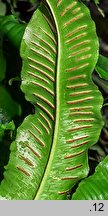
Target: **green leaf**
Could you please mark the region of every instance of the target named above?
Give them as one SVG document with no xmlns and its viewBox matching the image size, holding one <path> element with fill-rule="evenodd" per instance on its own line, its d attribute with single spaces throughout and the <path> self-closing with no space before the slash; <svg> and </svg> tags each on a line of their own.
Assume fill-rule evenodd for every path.
<svg viewBox="0 0 108 216">
<path fill-rule="evenodd" d="M 5 78 L 6 66 L 6 60 L 4 56 L 3 49 L 3 33 L 2 35 L 0 31 L 0 82 Z"/>
<path fill-rule="evenodd" d="M 21 108 L 19 104 L 12 99 L 10 95 L 6 89 L 3 85 L 0 85 L 0 124 L 1 122 L 3 123 L 8 122 L 15 116 L 20 116 L 21 114 Z"/>
<path fill-rule="evenodd" d="M 24 23 L 19 23 L 19 21 L 12 15 L 8 15 L 10 16 L 6 16 L 0 17 L 0 32 L 2 32 L 8 39 L 13 45 L 13 46 L 17 48 L 17 49 L 20 48 L 20 44 L 26 27 L 26 24 Z"/>
<path fill-rule="evenodd" d="M 94 174 L 81 182 L 78 187 L 72 198 L 74 200 L 108 200 L 108 156 L 101 162 L 100 162 L 98 166 L 97 166 Z"/>
<path fill-rule="evenodd" d="M 0 95 L 1 93 L 0 100 L 0 142 L 2 141 L 4 134 L 5 130 L 14 130 L 13 124 L 14 125 L 13 121 L 11 121 L 13 118 L 21 115 L 21 108 L 19 104 L 13 100 L 8 92 L 4 86 L 0 85 Z"/>
<path fill-rule="evenodd" d="M 95 69 L 101 78 L 106 79 L 104 80 L 108 80 L 108 58 L 104 56 L 100 55 L 99 54 L 99 58 L 97 63 Z"/>
<path fill-rule="evenodd" d="M 2 85 L 2 81 L 6 78 L 6 60 L 3 51 L 3 33 L 0 32 L 0 83 L 1 81 L 0 86 L 0 142 L 2 141 L 4 134 L 5 130 L 13 129 L 10 127 L 12 126 L 10 121 L 15 117 L 20 116 L 21 114 L 21 108 L 19 104 L 12 99 L 8 91 L 5 86 Z"/>
<path fill-rule="evenodd" d="M 76 183 L 81 179 L 87 176 L 88 172 L 88 160 L 87 151 L 90 146 L 97 142 L 102 125 L 103 125 L 100 112 L 102 101 L 102 96 L 92 81 L 91 74 L 97 61 L 98 55 L 98 40 L 96 36 L 95 27 L 90 15 L 89 10 L 79 1 L 46 0 L 38 10 L 34 14 L 26 29 L 21 46 L 21 55 L 23 59 L 22 78 L 21 88 L 25 94 L 26 99 L 30 101 L 35 106 L 35 114 L 27 116 L 22 124 L 18 129 L 16 139 L 12 144 L 10 158 L 9 162 L 4 173 L 4 179 L 1 183 L 0 191 L 1 199 L 41 199 L 54 200 L 67 199 L 67 194 Z"/>
<path fill-rule="evenodd" d="M 15 130 L 15 125 L 13 121 L 10 121 L 9 124 L 8 121 L 3 124 L 0 123 L 0 142 L 3 141 L 3 137 L 6 130 L 10 130 L 11 132 Z M 1 113 L 0 113 L 0 118 L 1 118 Z M 3 117 L 4 117 L 4 116 Z M 1 144 L 1 143 L 0 144 Z M 0 156 L 1 156 L 1 155 Z"/>
<path fill-rule="evenodd" d="M 4 16 L 6 13 L 6 4 L 2 2 L 1 1 L 1 0 L 0 1 L 0 16 Z"/>
<path fill-rule="evenodd" d="M 40 4 L 38 3 L 42 0 L 29 0 L 30 3 L 34 5 L 35 4 Z"/>
<path fill-rule="evenodd" d="M 99 4 L 101 0 L 94 0 L 96 4 Z"/>
</svg>

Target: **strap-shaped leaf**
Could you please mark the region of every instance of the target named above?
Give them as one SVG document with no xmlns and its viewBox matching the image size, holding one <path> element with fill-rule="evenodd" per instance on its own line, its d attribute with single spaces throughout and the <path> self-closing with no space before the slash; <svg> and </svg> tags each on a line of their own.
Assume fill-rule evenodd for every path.
<svg viewBox="0 0 108 216">
<path fill-rule="evenodd" d="M 64 199 L 66 196 L 66 192 L 68 192 L 75 183 L 80 179 L 86 176 L 88 172 L 87 157 L 87 150 L 89 146 L 96 142 L 98 136 L 100 132 L 100 127 L 98 123 L 98 119 L 100 115 L 100 104 L 97 108 L 97 98 L 101 101 L 102 100 L 98 91 L 91 80 L 90 75 L 93 70 L 95 64 L 97 60 L 97 55 L 98 45 L 94 29 L 94 26 L 89 15 L 89 13 L 85 6 L 77 1 L 58 1 L 54 1 L 46 0 L 49 6 L 54 17 L 57 30 L 58 38 L 57 72 L 56 73 L 56 118 L 54 135 L 52 149 L 46 171 L 44 176 L 43 181 L 37 194 L 36 199 Z M 93 125 L 97 133 L 93 135 L 94 130 Z M 94 95 L 98 95 L 96 99 Z"/>
<path fill-rule="evenodd" d="M 45 169 L 49 154 L 53 136 L 54 116 L 54 96 L 55 74 L 55 65 L 56 59 L 55 55 L 56 51 L 55 42 L 56 44 L 55 37 L 49 25 L 39 10 L 34 15 L 26 30 L 22 46 L 22 51 L 21 51 L 23 58 L 27 58 L 24 62 L 22 77 L 22 87 L 23 91 L 27 92 L 26 97 L 31 100 L 34 105 L 37 105 L 35 114 L 27 117 L 19 128 L 17 134 L 16 141 L 11 144 L 11 153 L 9 163 L 4 174 L 4 180 L 1 185 L 0 192 L 1 196 L 7 199 L 33 199 L 39 186 Z M 40 28 L 42 24 L 43 28 Z"/>
<path fill-rule="evenodd" d="M 74 200 L 108 200 L 108 156 L 101 162 L 100 162 L 98 166 L 97 166 L 94 174 L 86 179 L 87 180 L 84 180 L 80 183 L 78 188 L 72 198 Z"/>
<path fill-rule="evenodd" d="M 93 21 L 92 21 L 88 10 L 83 4 L 78 1 L 73 0 L 46 0 L 47 5 L 44 2 L 42 8 L 35 13 L 27 28 L 22 42 L 21 53 L 23 59 L 22 80 L 22 85 L 21 87 L 25 94 L 26 98 L 34 104 L 35 108 L 35 114 L 27 117 L 18 129 L 16 141 L 12 144 L 9 164 L 6 168 L 5 177 L 1 185 L 0 192 L 1 196 L 10 199 L 66 199 L 67 192 L 82 178 L 84 178 L 88 173 L 87 151 L 90 145 L 92 145 L 97 141 L 102 125 L 100 110 L 102 98 L 97 88 L 92 82 L 91 75 L 96 63 L 98 55 L 98 44 Z"/>
</svg>

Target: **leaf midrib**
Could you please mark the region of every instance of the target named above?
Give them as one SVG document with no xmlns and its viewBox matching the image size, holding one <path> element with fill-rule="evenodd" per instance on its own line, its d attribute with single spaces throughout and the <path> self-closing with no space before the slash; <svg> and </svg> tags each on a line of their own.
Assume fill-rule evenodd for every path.
<svg viewBox="0 0 108 216">
<path fill-rule="evenodd" d="M 58 24 L 54 13 L 53 10 L 53 9 L 50 4 L 48 0 L 46 0 L 47 3 L 50 8 L 53 18 L 55 22 L 55 27 L 57 31 L 57 35 L 58 43 L 57 42 L 58 48 L 57 57 L 56 66 L 57 64 L 56 70 L 57 68 L 56 73 L 56 77 L 55 75 L 56 79 L 55 81 L 56 85 L 56 89 L 55 87 L 56 93 L 55 95 L 56 99 L 56 104 L 55 119 L 54 132 L 51 150 L 50 151 L 49 156 L 46 167 L 45 171 L 38 190 L 36 195 L 34 199 L 36 200 L 40 200 L 40 195 L 43 188 L 45 184 L 45 182 L 47 178 L 47 176 L 51 168 L 53 160 L 54 154 L 55 154 L 56 144 L 58 132 L 60 111 L 59 109 L 60 105 L 59 106 L 60 102 L 60 94 L 59 90 L 60 92 L 59 84 L 60 78 L 59 80 L 60 74 L 60 36 Z"/>
</svg>

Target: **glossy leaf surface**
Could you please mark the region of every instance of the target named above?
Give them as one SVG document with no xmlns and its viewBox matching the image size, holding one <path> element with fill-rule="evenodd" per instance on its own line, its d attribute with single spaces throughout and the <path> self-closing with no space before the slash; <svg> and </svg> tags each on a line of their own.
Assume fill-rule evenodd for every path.
<svg viewBox="0 0 108 216">
<path fill-rule="evenodd" d="M 5 177 L 1 184 L 0 193 L 3 199 L 47 199 L 51 200 L 58 199 L 66 199 L 69 192 L 74 185 L 81 179 L 87 176 L 88 172 L 88 162 L 87 151 L 89 147 L 95 143 L 98 139 L 102 125 L 100 110 L 102 98 L 97 88 L 92 82 L 91 75 L 97 61 L 98 55 L 98 41 L 96 36 L 94 24 L 91 18 L 88 10 L 81 2 L 68 0 L 68 2 L 64 0 L 55 1 L 46 0 L 34 14 L 27 28 L 23 38 L 21 49 L 21 55 L 23 59 L 22 78 L 22 83 L 21 88 L 25 94 L 26 98 L 35 106 L 35 114 L 27 117 L 17 131 L 16 141 L 11 146 L 11 153 L 9 163 L 4 174 Z M 12 184 L 11 191 L 9 189 Z"/>
</svg>

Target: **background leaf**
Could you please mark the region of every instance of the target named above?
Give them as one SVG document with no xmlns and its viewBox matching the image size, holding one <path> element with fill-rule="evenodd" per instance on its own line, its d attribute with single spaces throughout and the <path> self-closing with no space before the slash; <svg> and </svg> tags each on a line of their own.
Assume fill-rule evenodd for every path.
<svg viewBox="0 0 108 216">
<path fill-rule="evenodd" d="M 79 184 L 79 186 L 76 191 L 72 197 L 73 200 L 108 200 L 108 155 L 96 168 L 95 173 L 91 176 L 84 180 Z"/>
<path fill-rule="evenodd" d="M 3 35 L 0 31 L 0 82 L 5 78 L 6 68 L 6 61 L 3 50 Z"/>
<path fill-rule="evenodd" d="M 6 7 L 5 3 L 0 0 L 0 16 L 4 16 L 6 13 Z"/>
<path fill-rule="evenodd" d="M 102 55 L 99 55 L 99 58 L 96 66 L 95 69 L 101 78 L 106 79 L 104 80 L 108 80 L 108 58 Z"/>
<path fill-rule="evenodd" d="M 10 16 L 4 16 L 0 17 L 0 32 L 2 32 L 13 45 L 15 47 L 19 49 L 20 47 L 21 40 L 24 33 L 25 27 L 26 29 L 26 24 L 24 23 L 19 23 L 19 21 L 12 15 L 8 15 Z"/>
</svg>

